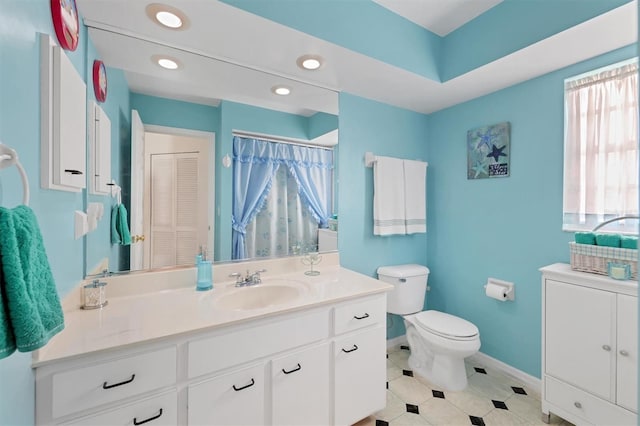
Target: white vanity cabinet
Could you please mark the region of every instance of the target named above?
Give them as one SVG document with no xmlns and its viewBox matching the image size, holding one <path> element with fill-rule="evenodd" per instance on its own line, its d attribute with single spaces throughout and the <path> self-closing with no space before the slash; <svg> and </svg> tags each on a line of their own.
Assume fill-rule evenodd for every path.
<svg viewBox="0 0 640 426">
<path fill-rule="evenodd" d="M 349 425 L 383 408 L 386 402 L 385 321 L 386 293 L 379 293 L 340 302 L 258 317 L 232 324 L 162 338 L 155 342 L 88 354 L 36 367 L 36 424 L 132 425 L 145 423 L 151 426 L 171 424 L 206 425 Z"/>
<path fill-rule="evenodd" d="M 549 411 L 577 424 L 637 424 L 637 330 L 637 281 L 617 281 L 603 276 L 572 271 L 569 265 L 557 264 L 543 268 L 542 289 L 542 365 L 543 369 L 542 398 L 543 419 L 548 419 Z"/>
</svg>

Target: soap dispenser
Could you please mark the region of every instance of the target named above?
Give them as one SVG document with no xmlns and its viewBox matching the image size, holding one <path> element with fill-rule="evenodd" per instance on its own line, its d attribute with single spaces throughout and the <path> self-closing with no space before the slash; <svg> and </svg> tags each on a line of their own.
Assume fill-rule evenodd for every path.
<svg viewBox="0 0 640 426">
<path fill-rule="evenodd" d="M 212 267 L 211 260 L 208 259 L 206 250 L 201 248 L 199 253 L 196 257 L 196 262 L 197 280 L 196 291 L 204 291 L 209 290 L 213 288 L 212 279 Z"/>
</svg>

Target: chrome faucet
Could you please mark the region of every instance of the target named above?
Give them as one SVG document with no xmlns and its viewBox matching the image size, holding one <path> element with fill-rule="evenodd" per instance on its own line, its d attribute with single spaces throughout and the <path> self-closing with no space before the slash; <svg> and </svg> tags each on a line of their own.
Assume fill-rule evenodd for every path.
<svg viewBox="0 0 640 426">
<path fill-rule="evenodd" d="M 266 268 L 261 270 L 257 270 L 252 274 L 248 269 L 246 272 L 246 276 L 243 278 L 241 273 L 237 272 L 233 273 L 228 276 L 232 277 L 236 277 L 236 281 L 235 286 L 238 287 L 248 286 L 258 284 L 262 282 L 260 274 L 266 272 Z"/>
</svg>

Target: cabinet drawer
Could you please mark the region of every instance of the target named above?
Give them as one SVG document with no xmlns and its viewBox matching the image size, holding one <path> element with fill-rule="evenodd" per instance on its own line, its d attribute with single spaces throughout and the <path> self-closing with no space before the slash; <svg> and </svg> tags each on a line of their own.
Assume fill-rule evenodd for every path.
<svg viewBox="0 0 640 426">
<path fill-rule="evenodd" d="M 265 424 L 265 383 L 264 376 L 265 364 L 260 364 L 214 378 L 198 384 L 189 386 L 188 391 L 188 425 L 205 425 L 210 426 L 223 425 L 227 426 L 236 425 L 260 425 Z"/>
<path fill-rule="evenodd" d="M 602 425 L 635 425 L 638 417 L 631 412 L 560 381 L 554 379 L 547 376 L 545 379 L 545 400 L 574 415 L 586 421 L 584 422 Z"/>
<path fill-rule="evenodd" d="M 261 325 L 238 328 L 230 328 L 228 332 L 221 333 L 215 336 L 193 341 L 188 344 L 188 373 L 191 378 L 260 358 L 271 354 L 328 338 L 329 332 L 329 321 L 328 310 L 324 309 L 305 314 L 301 313 L 292 318 L 272 322 Z"/>
<path fill-rule="evenodd" d="M 386 304 L 386 295 L 381 295 L 374 298 L 370 298 L 365 300 L 360 300 L 338 306 L 334 310 L 334 320 L 335 334 L 339 334 L 371 325 L 385 322 Z"/>
<path fill-rule="evenodd" d="M 54 374 L 52 378 L 52 414 L 54 418 L 93 407 L 112 402 L 166 386 L 174 385 L 176 381 L 176 347 L 170 347 L 165 349 L 92 365 L 81 368 Z"/>
<path fill-rule="evenodd" d="M 105 426 L 110 426 L 121 425 L 126 426 L 145 423 L 150 426 L 168 426 L 177 424 L 177 396 L 176 391 L 166 394 L 145 400 L 96 415 L 73 421 L 65 424 L 70 425 Z"/>
</svg>

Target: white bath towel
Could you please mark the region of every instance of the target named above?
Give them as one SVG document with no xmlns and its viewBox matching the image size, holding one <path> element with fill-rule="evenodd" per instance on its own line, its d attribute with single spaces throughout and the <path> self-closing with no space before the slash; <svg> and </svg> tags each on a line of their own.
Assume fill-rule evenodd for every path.
<svg viewBox="0 0 640 426">
<path fill-rule="evenodd" d="M 377 156 L 374 165 L 373 175 L 374 179 L 373 217 L 374 221 L 373 231 L 374 235 L 390 235 L 399 234 L 403 235 L 406 233 L 405 222 L 405 193 L 402 189 L 404 185 L 404 171 L 403 160 L 389 157 Z"/>
<path fill-rule="evenodd" d="M 427 163 L 419 161 L 408 160 L 404 160 L 404 188 L 405 210 L 405 225 L 407 234 L 422 233 L 426 233 L 426 175 Z"/>
</svg>

